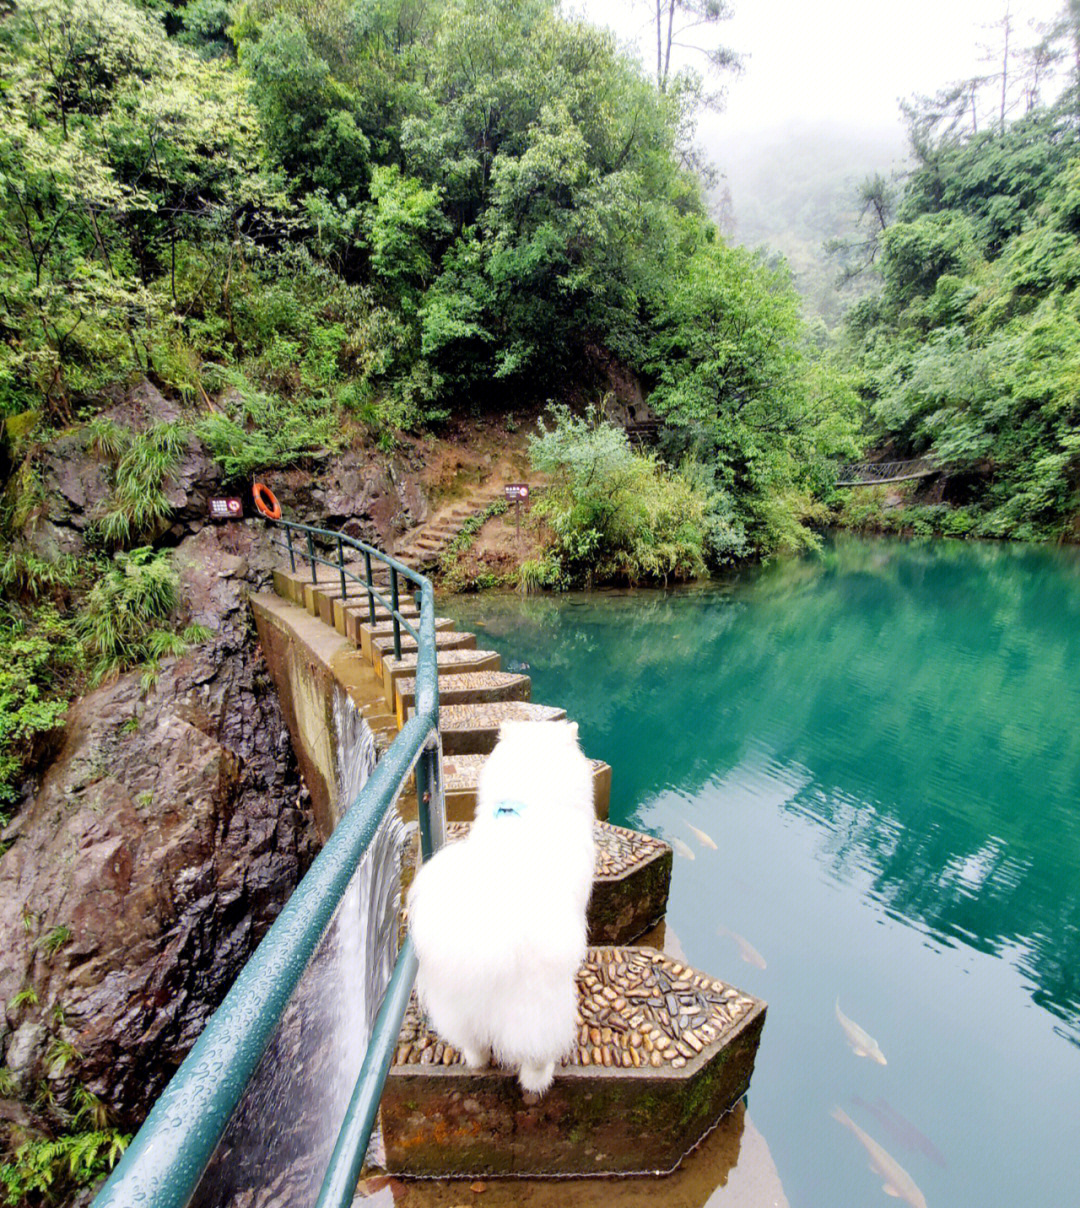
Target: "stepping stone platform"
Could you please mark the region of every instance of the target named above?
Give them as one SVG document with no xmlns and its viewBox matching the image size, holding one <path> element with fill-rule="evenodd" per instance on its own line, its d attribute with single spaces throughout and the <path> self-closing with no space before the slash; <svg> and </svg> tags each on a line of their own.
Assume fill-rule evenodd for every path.
<svg viewBox="0 0 1080 1208">
<path fill-rule="evenodd" d="M 440 704 L 488 703 L 511 700 L 529 701 L 531 693 L 531 680 L 528 676 L 502 671 L 483 671 L 439 678 L 438 688 Z M 399 725 L 403 725 L 408 713 L 415 705 L 415 678 L 405 678 L 398 681 L 396 688 L 396 704 Z"/>
<path fill-rule="evenodd" d="M 339 600 L 334 601 L 335 627 L 357 645 L 361 646 L 360 628 L 370 623 L 370 613 L 367 602 L 359 603 Z M 410 602 L 404 603 L 399 610 L 401 616 L 417 627 L 419 610 Z M 392 616 L 390 612 L 377 603 L 375 612 L 376 625 L 392 623 Z"/>
<path fill-rule="evenodd" d="M 448 820 L 455 821 L 470 821 L 474 815 L 477 779 L 480 768 L 487 758 L 486 754 L 454 755 L 443 759 L 443 782 Z M 608 817 L 612 774 L 610 765 L 601 760 L 590 760 L 593 768 L 594 808 L 597 818 L 604 820 Z M 443 689 L 440 681 L 440 701 Z M 399 689 L 406 681 L 399 681 Z"/>
<path fill-rule="evenodd" d="M 478 671 L 497 671 L 501 669 L 501 658 L 497 652 L 483 650 L 459 649 L 437 651 L 437 673 L 439 677 Z M 417 653 L 403 653 L 402 659 L 384 658 L 382 664 L 382 676 L 388 702 L 394 707 L 396 683 L 403 678 L 415 678 L 417 669 Z"/>
<path fill-rule="evenodd" d="M 476 649 L 476 635 L 473 633 L 444 629 L 435 632 L 435 648 L 440 651 L 455 649 Z M 372 662 L 377 666 L 385 657 L 393 655 L 394 644 L 392 633 L 371 638 Z M 403 629 L 400 638 L 402 653 L 416 653 L 419 643 Z"/>
<path fill-rule="evenodd" d="M 588 908 L 588 942 L 593 945 L 630 943 L 646 932 L 664 916 L 670 885 L 673 856 L 671 846 L 657 838 L 597 820 L 593 825 L 597 852 L 594 880 Z M 446 839 L 451 842 L 465 838 L 471 826 L 470 822 L 448 822 Z"/>
<path fill-rule="evenodd" d="M 380 1107 L 387 1168 L 394 1173 L 426 1177 L 535 1176 L 666 1173 L 676 1167 L 684 1156 L 748 1090 L 767 1004 L 649 948 L 590 948 L 578 975 L 579 1003 L 575 1046 L 557 1069 L 553 1085 L 542 1098 L 522 1095 L 515 1072 L 492 1067 L 470 1071 L 457 1052 L 431 1032 L 414 995 L 404 1020 Z"/>
<path fill-rule="evenodd" d="M 369 662 L 374 662 L 372 651 L 372 640 L 378 638 L 389 637 L 392 643 L 393 631 L 392 619 L 388 617 L 385 621 L 379 621 L 374 627 L 367 621 L 358 625 L 358 644 L 362 654 Z M 435 632 L 453 631 L 456 627 L 454 622 L 451 618 L 437 617 L 433 619 Z M 407 618 L 417 628 L 416 622 L 411 618 Z M 403 633 L 403 639 L 409 635 Z"/>
<path fill-rule="evenodd" d="M 496 744 L 500 724 L 507 719 L 535 722 L 562 720 L 567 716 L 565 710 L 557 707 L 517 701 L 440 706 L 439 728 L 442 736 L 443 750 L 447 755 L 490 753 Z"/>
</svg>

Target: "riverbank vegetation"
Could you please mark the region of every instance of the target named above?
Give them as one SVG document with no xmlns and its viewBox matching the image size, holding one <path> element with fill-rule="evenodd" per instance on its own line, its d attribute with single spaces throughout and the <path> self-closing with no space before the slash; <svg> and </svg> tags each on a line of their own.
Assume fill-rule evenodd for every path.
<svg viewBox="0 0 1080 1208">
<path fill-rule="evenodd" d="M 898 189 L 880 176 L 864 186 L 870 220 L 869 238 L 856 241 L 862 267 L 880 276 L 880 291 L 851 308 L 845 332 L 852 370 L 867 406 L 870 439 L 895 457 L 932 456 L 948 471 L 947 500 L 963 509 L 960 530 L 984 536 L 1037 539 L 1080 537 L 1080 113 L 1080 7 L 1071 2 L 1060 20 L 1020 53 L 1018 36 L 1001 46 L 997 70 L 912 102 L 906 108 L 915 167 Z M 914 518 L 937 532 L 950 509 L 938 508 L 938 518 L 924 510 Z M 1042 99 L 1054 69 L 1060 73 L 1052 100 Z M 872 496 L 857 507 L 873 513 Z"/>
<path fill-rule="evenodd" d="M 604 33 L 562 14 L 553 0 L 318 0 L 244 0 L 235 4 L 147 0 L 20 0 L 0 16 L 0 330 L 4 564 L 0 632 L 19 715 L 0 736 L 0 758 L 21 766 L 79 678 L 146 656 L 146 642 L 96 634 L 84 664 L 60 655 L 89 631 L 90 586 L 128 580 L 152 564 L 112 559 L 163 540 L 172 513 L 166 488 L 183 450 L 197 441 L 221 466 L 227 487 L 358 444 L 393 449 L 404 431 L 436 430 L 448 418 L 552 399 L 581 406 L 602 397 L 614 375 L 645 394 L 668 431 L 656 458 L 627 454 L 620 499 L 644 493 L 631 524 L 603 519 L 580 500 L 550 501 L 560 582 L 602 577 L 678 578 L 724 561 L 806 543 L 835 454 L 854 451 L 854 395 L 804 347 L 796 300 L 786 273 L 724 243 L 708 214 L 692 136 L 706 83 L 688 72 L 655 78 Z M 43 492 L 42 462 L 81 425 L 85 450 L 103 465 L 109 493 L 86 532 L 91 548 L 69 568 L 41 534 L 53 503 Z M 106 413 L 132 384 L 147 378 L 171 407 L 139 428 Z M 161 632 L 156 611 L 142 628 Z"/>
</svg>

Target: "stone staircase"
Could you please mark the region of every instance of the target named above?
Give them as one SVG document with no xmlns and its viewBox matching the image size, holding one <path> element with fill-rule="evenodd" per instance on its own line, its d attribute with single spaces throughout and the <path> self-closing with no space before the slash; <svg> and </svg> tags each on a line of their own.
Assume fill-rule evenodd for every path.
<svg viewBox="0 0 1080 1208">
<path fill-rule="evenodd" d="M 469 519 L 482 513 L 488 506 L 504 497 L 503 483 L 476 488 L 448 510 L 439 514 L 400 538 L 393 552 L 394 558 L 413 569 L 422 571 L 435 565 Z"/>
<path fill-rule="evenodd" d="M 669 1171 L 739 1101 L 747 1089 L 765 1016 L 765 1004 L 648 947 L 628 947 L 664 917 L 672 872 L 672 847 L 661 840 L 607 823 L 612 768 L 594 759 L 593 772 L 597 860 L 588 917 L 590 953 L 579 974 L 579 1042 L 557 1071 L 554 1084 L 538 1104 L 522 1094 L 513 1073 L 498 1068 L 468 1069 L 460 1056 L 429 1030 L 413 998 L 384 1091 L 381 1112 L 388 1170 L 425 1176 L 624 1174 Z M 564 708 L 532 702 L 530 677 L 502 671 L 499 653 L 478 648 L 475 634 L 457 631 L 451 618 L 436 619 L 440 721 L 449 841 L 464 837 L 473 816 L 478 775 L 505 719 L 546 721 L 566 717 Z M 352 643 L 382 688 L 387 708 L 379 723 L 399 730 L 416 704 L 416 641 L 403 629 L 397 657 L 389 611 L 376 606 L 331 568 L 321 567 L 314 583 L 309 571 L 275 571 L 274 584 L 278 595 L 324 621 Z M 401 613 L 414 627 L 419 617 L 401 583 Z M 389 600 L 388 575 L 384 570 L 372 579 Z"/>
</svg>

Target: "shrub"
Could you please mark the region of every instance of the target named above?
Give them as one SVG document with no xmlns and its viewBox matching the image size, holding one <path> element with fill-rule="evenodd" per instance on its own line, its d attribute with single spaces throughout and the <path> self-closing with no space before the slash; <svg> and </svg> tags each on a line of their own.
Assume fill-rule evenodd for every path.
<svg viewBox="0 0 1080 1208">
<path fill-rule="evenodd" d="M 96 524 L 102 538 L 110 546 L 125 546 L 133 541 L 156 536 L 172 510 L 164 491 L 164 483 L 179 463 L 188 437 L 188 428 L 179 422 L 155 424 L 142 433 L 134 434 L 109 420 L 100 418 L 88 425 L 92 445 L 107 456 L 116 458 L 111 494 Z"/>
<path fill-rule="evenodd" d="M 227 477 L 241 477 L 266 467 L 284 468 L 310 456 L 338 449 L 342 442 L 341 425 L 335 408 L 326 399 L 295 399 L 289 404 L 276 395 L 255 390 L 243 377 L 234 377 L 235 386 L 223 411 L 210 414 L 198 424 L 196 430 Z"/>
<path fill-rule="evenodd" d="M 685 474 L 667 471 L 656 457 L 632 450 L 624 432 L 590 412 L 586 418 L 576 417 L 562 406 L 550 408 L 554 427 L 540 426 L 540 434 L 529 439 L 534 468 L 552 476 L 552 485 L 534 508 L 534 515 L 550 524 L 554 539 L 552 552 L 569 581 L 612 580 L 631 582 L 692 578 L 704 574 L 709 500 Z"/>
<path fill-rule="evenodd" d="M 0 627 L 0 826 L 7 822 L 3 806 L 15 800 L 17 780 L 33 757 L 38 740 L 62 722 L 67 706 L 61 690 L 64 674 L 77 660 L 77 650 L 72 642 L 70 628 L 51 606 L 43 606 L 31 628 L 21 621 L 8 621 Z"/>
<path fill-rule="evenodd" d="M 176 606 L 178 579 L 166 552 L 155 553 L 150 547 L 141 547 L 126 554 L 118 553 L 113 562 L 88 595 L 84 609 L 77 622 L 79 632 L 95 662 L 93 673 L 94 683 L 113 672 L 162 655 L 183 653 L 184 642 L 171 631 L 159 628 L 159 623 L 167 620 Z"/>
</svg>

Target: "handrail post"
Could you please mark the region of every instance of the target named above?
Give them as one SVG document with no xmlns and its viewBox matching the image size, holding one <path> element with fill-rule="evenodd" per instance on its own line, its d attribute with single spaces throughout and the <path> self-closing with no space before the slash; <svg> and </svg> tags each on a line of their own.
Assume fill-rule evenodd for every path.
<svg viewBox="0 0 1080 1208">
<path fill-rule="evenodd" d="M 371 553 L 365 550 L 364 555 L 365 573 L 368 599 L 369 613 L 369 622 L 373 628 L 376 623 L 376 619 L 375 602 L 373 589 Z"/>
<path fill-rule="evenodd" d="M 290 562 L 290 567 L 293 574 L 296 572 L 295 557 L 292 540 L 292 525 L 286 524 L 287 545 Z"/>
<path fill-rule="evenodd" d="M 347 596 L 344 565 L 343 545 L 340 535 L 337 539 L 337 548 L 338 564 L 342 602 L 343 607 Z"/>
<path fill-rule="evenodd" d="M 446 831 L 445 797 L 442 773 L 442 752 L 440 734 L 435 730 L 430 734 L 417 762 L 415 773 L 422 860 L 426 861 L 446 843 Z"/>
<path fill-rule="evenodd" d="M 390 569 L 393 622 L 394 656 L 396 660 L 400 660 L 402 656 L 399 611 L 399 600 L 398 573 L 395 567 L 391 565 Z"/>
<path fill-rule="evenodd" d="M 309 530 L 306 535 L 307 539 L 307 549 L 313 584 L 317 584 L 317 577 L 314 547 L 313 535 Z"/>
</svg>

